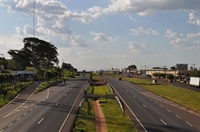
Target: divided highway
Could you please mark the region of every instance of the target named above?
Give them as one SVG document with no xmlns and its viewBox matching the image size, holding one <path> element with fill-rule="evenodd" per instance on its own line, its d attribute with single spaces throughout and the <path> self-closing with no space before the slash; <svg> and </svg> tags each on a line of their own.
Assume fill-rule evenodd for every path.
<svg viewBox="0 0 200 132">
<path fill-rule="evenodd" d="M 83 79 L 74 79 L 73 81 L 69 81 L 65 84 L 60 84 L 56 86 L 51 87 L 37 94 L 31 94 L 26 100 L 21 102 L 22 103 L 11 110 L 13 111 L 5 112 L 7 107 L 15 104 L 11 103 L 7 106 L 1 109 L 0 108 L 0 113 L 7 113 L 0 116 L 0 132 L 56 132 L 64 132 L 68 131 L 72 128 L 73 124 L 78 108 L 78 104 L 79 104 L 84 93 L 85 88 L 87 83 L 87 78 Z"/>
<path fill-rule="evenodd" d="M 112 86 L 125 102 L 133 113 L 134 113 L 136 118 L 139 122 L 141 126 L 137 128 L 139 131 L 148 132 L 199 132 L 200 130 L 200 116 L 194 112 L 188 110 L 176 104 L 149 92 L 133 84 L 124 81 L 120 81 L 116 79 L 106 78 L 107 82 Z"/>
</svg>

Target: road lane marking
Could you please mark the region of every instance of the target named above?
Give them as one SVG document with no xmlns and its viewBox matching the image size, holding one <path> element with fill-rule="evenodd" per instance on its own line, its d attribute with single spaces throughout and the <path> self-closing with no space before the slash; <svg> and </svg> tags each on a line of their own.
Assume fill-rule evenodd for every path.
<svg viewBox="0 0 200 132">
<path fill-rule="evenodd" d="M 60 103 L 58 101 L 55 106 L 56 106 Z"/>
<path fill-rule="evenodd" d="M 64 95 L 67 96 L 67 94 Z"/>
<path fill-rule="evenodd" d="M 193 126 L 193 125 L 186 121 L 187 124 L 191 126 Z"/>
<path fill-rule="evenodd" d="M 3 130 L 4 129 L 0 130 L 0 132 L 1 132 L 5 131 Z"/>
<path fill-rule="evenodd" d="M 167 109 L 166 110 L 171 113 L 171 111 Z"/>
<path fill-rule="evenodd" d="M 49 95 L 49 90 L 48 88 L 47 93 L 46 99 L 48 99 Z"/>
<path fill-rule="evenodd" d="M 128 92 L 127 89 L 126 92 Z"/>
<path fill-rule="evenodd" d="M 37 124 L 40 124 L 44 119 L 43 117 Z"/>
<path fill-rule="evenodd" d="M 17 120 L 17 121 L 21 119 L 21 118 L 20 116 Z"/>
<path fill-rule="evenodd" d="M 176 118 L 183 119 L 177 115 L 174 116 L 178 117 Z"/>
<path fill-rule="evenodd" d="M 157 104 L 157 102 L 155 101 L 153 102 Z"/>
<path fill-rule="evenodd" d="M 28 114 L 26 113 L 25 113 L 24 116 Z"/>
<path fill-rule="evenodd" d="M 11 123 L 7 126 L 9 127 L 14 124 L 12 123 Z"/>
<path fill-rule="evenodd" d="M 33 109 L 30 109 L 31 112 Z"/>
<path fill-rule="evenodd" d="M 159 106 L 163 108 L 163 106 L 161 105 Z"/>
<path fill-rule="evenodd" d="M 136 98 L 134 95 L 133 98 Z"/>
<path fill-rule="evenodd" d="M 144 107 L 147 108 L 147 106 L 143 104 Z"/>
<path fill-rule="evenodd" d="M 161 119 L 159 120 L 165 125 L 167 125 L 167 123 L 166 123 Z"/>
</svg>

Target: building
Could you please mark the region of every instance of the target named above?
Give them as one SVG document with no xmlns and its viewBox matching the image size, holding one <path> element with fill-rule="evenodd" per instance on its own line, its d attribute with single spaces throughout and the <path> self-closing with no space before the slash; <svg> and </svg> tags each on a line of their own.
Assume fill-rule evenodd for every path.
<svg viewBox="0 0 200 132">
<path fill-rule="evenodd" d="M 34 79 L 34 75 L 35 77 L 37 73 L 33 71 L 11 71 L 12 74 L 16 76 L 14 77 L 18 77 L 19 80 L 17 81 L 29 81 Z"/>
</svg>

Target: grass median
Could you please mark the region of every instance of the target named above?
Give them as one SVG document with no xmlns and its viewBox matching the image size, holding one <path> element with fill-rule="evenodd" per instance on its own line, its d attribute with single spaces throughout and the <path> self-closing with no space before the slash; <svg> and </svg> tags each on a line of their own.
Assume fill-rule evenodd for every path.
<svg viewBox="0 0 200 132">
<path fill-rule="evenodd" d="M 186 89 L 174 86 L 170 84 L 164 84 L 160 83 L 156 84 L 152 84 L 152 82 L 148 80 L 135 78 L 123 78 L 124 81 L 132 82 L 133 83 L 151 92 L 163 97 L 179 104 L 183 106 L 199 113 L 200 113 L 200 93 L 189 89 Z"/>
<path fill-rule="evenodd" d="M 106 121 L 108 132 L 137 132 L 137 131 L 132 122 L 129 116 L 123 114 L 118 102 L 114 99 L 107 99 L 106 103 L 101 103 L 101 105 Z M 92 103 L 92 99 L 88 99 L 84 101 L 76 120 L 74 130 L 73 128 L 73 132 L 81 131 L 82 132 L 95 132 L 95 116 Z M 108 94 L 112 94 L 112 93 L 107 85 L 102 85 L 100 86 L 90 86 L 87 91 L 90 94 L 97 94 L 102 95 L 107 93 Z M 102 100 L 100 102 L 103 100 L 105 100 L 105 98 L 101 98 L 98 100 Z"/>
</svg>

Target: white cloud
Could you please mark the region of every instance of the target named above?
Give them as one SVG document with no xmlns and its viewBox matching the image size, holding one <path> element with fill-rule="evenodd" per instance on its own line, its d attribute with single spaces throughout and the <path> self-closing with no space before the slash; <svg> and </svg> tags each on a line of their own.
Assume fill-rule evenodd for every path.
<svg viewBox="0 0 200 132">
<path fill-rule="evenodd" d="M 185 1 L 179 0 L 175 0 L 177 1 L 171 0 L 111 0 L 111 4 L 106 8 L 94 7 L 89 10 L 90 11 L 98 13 L 101 12 L 105 14 L 124 13 L 135 13 L 141 15 L 153 15 L 157 12 L 175 11 L 180 10 L 185 10 L 189 11 L 194 10 L 198 11 L 199 9 L 199 0 L 192 0 L 194 1 L 188 0 L 183 0 Z"/>
<path fill-rule="evenodd" d="M 84 40 L 81 36 L 77 36 L 74 35 L 70 36 L 71 41 L 71 45 L 74 46 L 87 47 L 88 46 Z"/>
<path fill-rule="evenodd" d="M 189 38 L 200 37 L 200 32 L 196 33 L 198 34 L 190 33 L 188 33 L 187 36 Z"/>
<path fill-rule="evenodd" d="M 138 27 L 137 29 L 133 29 L 133 28 L 130 29 L 133 35 L 137 35 L 148 34 L 158 35 L 159 34 L 157 28 L 156 30 L 150 29 L 152 28 L 146 29 L 145 29 L 142 27 Z"/>
<path fill-rule="evenodd" d="M 189 13 L 189 18 L 188 23 L 200 26 L 200 18 L 193 12 L 191 13 Z"/>
<path fill-rule="evenodd" d="M 190 40 L 181 38 L 177 38 L 176 40 L 170 41 L 171 46 L 172 45 L 176 48 L 183 49 L 181 50 L 186 50 L 199 49 L 200 47 L 199 43 L 200 41 L 198 40 L 191 42 Z"/>
<path fill-rule="evenodd" d="M 138 53 L 147 54 L 153 54 L 153 52 L 149 50 L 149 47 L 145 44 L 140 43 L 132 41 L 130 42 L 129 43 L 129 44 L 127 48 L 134 52 Z"/>
<path fill-rule="evenodd" d="M 132 21 L 136 22 L 136 18 L 135 20 L 130 14 L 129 17 Z"/>
<path fill-rule="evenodd" d="M 172 30 L 167 30 L 165 33 L 165 37 L 172 38 L 181 38 L 185 37 L 185 35 L 176 33 L 177 32 L 173 32 Z"/>
<path fill-rule="evenodd" d="M 175 39 L 173 40 L 172 40 L 168 43 L 171 45 L 175 48 L 179 49 L 180 50 L 188 50 L 200 48 L 200 45 L 198 44 L 199 40 L 192 40 L 194 39 L 198 39 L 199 36 L 200 38 L 200 32 L 196 33 L 197 34 L 193 33 L 188 33 L 187 35 L 181 34 L 179 34 L 171 30 L 167 30 L 165 33 L 165 37 Z"/>
<path fill-rule="evenodd" d="M 90 33 L 95 36 L 94 41 L 114 41 L 118 40 L 118 37 L 108 37 L 104 35 L 106 34 L 100 33 L 96 33 L 92 31 Z"/>
</svg>

